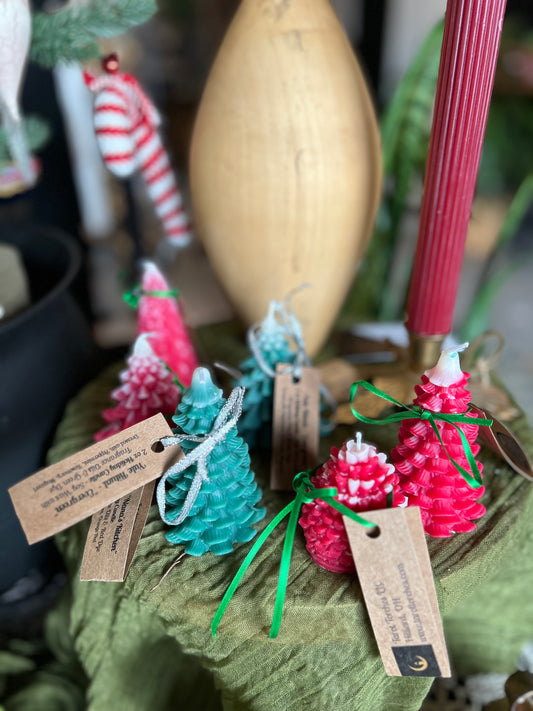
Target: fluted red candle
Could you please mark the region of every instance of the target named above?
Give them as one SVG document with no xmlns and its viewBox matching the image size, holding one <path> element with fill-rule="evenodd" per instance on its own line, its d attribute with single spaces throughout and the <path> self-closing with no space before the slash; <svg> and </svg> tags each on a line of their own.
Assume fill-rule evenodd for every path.
<svg viewBox="0 0 533 711">
<path fill-rule="evenodd" d="M 408 303 L 407 329 L 418 335 L 442 335 L 450 332 L 475 186 L 493 83 L 506 0 L 448 0 L 433 120 L 427 164 L 418 240 Z"/>
</svg>

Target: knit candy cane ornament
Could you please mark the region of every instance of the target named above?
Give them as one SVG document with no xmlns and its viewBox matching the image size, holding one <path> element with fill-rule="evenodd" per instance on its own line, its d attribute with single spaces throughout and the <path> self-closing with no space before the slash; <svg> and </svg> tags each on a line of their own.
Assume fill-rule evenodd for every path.
<svg viewBox="0 0 533 711">
<path fill-rule="evenodd" d="M 109 170 L 119 178 L 125 178 L 140 170 L 156 212 L 162 222 L 166 237 L 174 246 L 184 246 L 190 242 L 190 226 L 167 154 L 157 130 L 161 122 L 158 112 L 133 76 L 118 72 L 118 59 L 114 54 L 104 58 L 102 65 L 106 74 L 96 77 L 86 71 L 84 75 L 86 84 L 95 95 L 94 108 L 94 123 L 97 141 L 105 163 Z"/>
</svg>

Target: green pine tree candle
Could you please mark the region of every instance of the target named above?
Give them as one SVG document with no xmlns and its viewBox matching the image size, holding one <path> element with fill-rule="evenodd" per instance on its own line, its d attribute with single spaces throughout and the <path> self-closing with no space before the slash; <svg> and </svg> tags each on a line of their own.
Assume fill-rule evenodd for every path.
<svg viewBox="0 0 533 711">
<path fill-rule="evenodd" d="M 243 413 L 239 421 L 238 430 L 250 448 L 261 446 L 267 450 L 271 446 L 271 433 L 274 379 L 276 364 L 281 363 L 293 364 L 296 354 L 290 347 L 286 335 L 287 329 L 282 326 L 276 317 L 279 306 L 278 302 L 270 302 L 268 314 L 252 335 L 255 352 L 238 366 L 244 375 L 235 384 L 246 388 L 243 404 Z"/>
<path fill-rule="evenodd" d="M 252 525 L 265 517 L 266 509 L 256 507 L 262 495 L 250 466 L 248 446 L 238 434 L 236 425 L 229 430 L 223 441 L 216 444 L 206 457 L 207 478 L 202 481 L 199 491 L 186 518 L 166 533 L 166 539 L 175 544 L 185 543 L 185 553 L 197 556 L 210 551 L 218 556 L 231 552 L 234 544 L 248 542 L 257 534 Z M 202 436 L 210 433 L 217 417 L 226 403 L 221 391 L 212 381 L 209 371 L 205 368 L 196 368 L 190 387 L 184 394 L 173 420 L 178 426 L 174 433 L 180 435 Z M 178 519 L 197 473 L 198 463 L 193 463 L 180 473 L 168 476 L 165 499 L 167 520 Z M 201 443 L 183 439 L 181 446 L 185 455 L 193 451 Z"/>
</svg>

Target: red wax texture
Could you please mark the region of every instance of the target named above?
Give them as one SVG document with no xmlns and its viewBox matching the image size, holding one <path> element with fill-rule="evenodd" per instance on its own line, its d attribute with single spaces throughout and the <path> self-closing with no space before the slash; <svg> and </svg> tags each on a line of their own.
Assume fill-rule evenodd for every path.
<svg viewBox="0 0 533 711">
<path fill-rule="evenodd" d="M 335 487 L 339 490 L 335 499 L 355 512 L 361 512 L 386 508 L 387 493 L 394 487 L 395 491 L 393 505 L 400 505 L 405 499 L 397 493 L 398 477 L 390 463 L 386 463 L 385 454 L 377 453 L 374 447 L 362 444 L 368 451 L 368 457 L 363 461 L 350 464 L 347 460 L 347 448 L 354 446 L 353 440 L 343 443 L 342 448 L 332 447 L 330 458 L 317 471 L 310 480 L 316 488 Z M 299 522 L 303 529 L 306 541 L 306 547 L 312 558 L 318 565 L 332 572 L 347 573 L 355 573 L 355 567 L 341 513 L 320 499 L 308 504 L 304 504 Z"/>
<path fill-rule="evenodd" d="M 172 374 L 161 360 L 154 355 L 148 344 L 142 343 L 138 339 L 133 353 L 127 361 L 128 368 L 120 373 L 121 386 L 111 392 L 111 399 L 115 401 L 114 406 L 103 411 L 101 416 L 108 424 L 94 435 L 95 441 L 100 441 L 160 412 L 164 414 L 173 414 L 179 401 L 180 393 L 178 386 L 174 383 Z"/>
<path fill-rule="evenodd" d="M 156 355 L 175 373 L 182 384 L 189 388 L 193 373 L 199 363 L 176 300 L 173 295 L 165 296 L 153 296 L 148 292 L 170 292 L 169 286 L 161 273 L 153 263 L 147 262 L 144 268 L 142 283 L 142 296 L 139 303 L 138 322 L 138 334 L 149 334 L 149 342 Z"/>
<path fill-rule="evenodd" d="M 464 249 L 493 83 L 506 0 L 448 0 L 430 144 L 427 164 L 418 240 L 408 303 L 407 329 L 422 336 L 450 333 Z"/>
<path fill-rule="evenodd" d="M 400 444 L 391 452 L 391 458 L 399 475 L 399 490 L 408 498 L 408 505 L 419 506 L 425 532 L 434 537 L 448 537 L 453 533 L 468 532 L 476 529 L 473 520 L 480 518 L 485 512 L 484 506 L 477 502 L 484 492 L 484 487 L 472 489 L 448 458 L 429 422 L 418 419 L 410 419 L 403 422 L 399 431 Z M 459 381 L 449 386 L 439 386 L 432 383 L 426 375 L 422 375 L 422 384 L 415 387 L 416 397 L 414 403 L 429 411 L 456 414 L 466 412 L 470 401 L 470 392 L 465 388 L 468 378 L 464 373 Z M 448 454 L 469 472 L 470 470 L 459 434 L 453 425 L 437 420 L 437 425 Z M 475 443 L 479 427 L 471 424 L 458 424 L 470 444 L 474 457 L 479 451 L 479 445 Z M 482 464 L 477 462 L 481 473 Z M 478 417 L 471 412 L 470 417 Z"/>
</svg>

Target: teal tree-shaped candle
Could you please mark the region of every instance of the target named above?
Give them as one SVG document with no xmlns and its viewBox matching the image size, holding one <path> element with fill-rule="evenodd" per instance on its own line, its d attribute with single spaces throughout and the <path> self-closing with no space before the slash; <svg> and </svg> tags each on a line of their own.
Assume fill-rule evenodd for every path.
<svg viewBox="0 0 533 711">
<path fill-rule="evenodd" d="M 241 389 L 235 389 L 227 402 L 212 380 L 207 368 L 197 368 L 194 372 L 190 388 L 185 392 L 173 419 L 178 426 L 174 442 L 179 441 L 185 456 L 178 464 L 175 473 L 171 469 L 160 481 L 157 495 L 162 519 L 174 528 L 165 534 L 168 541 L 176 544 L 185 543 L 185 553 L 197 556 L 209 551 L 219 556 L 231 552 L 235 543 L 249 542 L 256 534 L 253 525 L 265 516 L 266 510 L 256 506 L 262 495 L 250 466 L 249 448 L 238 434 L 236 424 L 240 410 Z"/>
<path fill-rule="evenodd" d="M 293 364 L 296 354 L 290 347 L 287 335 L 287 327 L 277 319 L 283 306 L 278 302 L 272 301 L 269 306 L 268 314 L 259 325 L 251 328 L 248 335 L 248 343 L 252 354 L 239 365 L 243 375 L 236 384 L 246 388 L 243 404 L 243 413 L 238 426 L 239 432 L 250 447 L 261 446 L 268 450 L 271 443 L 271 432 L 273 397 L 275 370 L 278 363 Z"/>
</svg>

